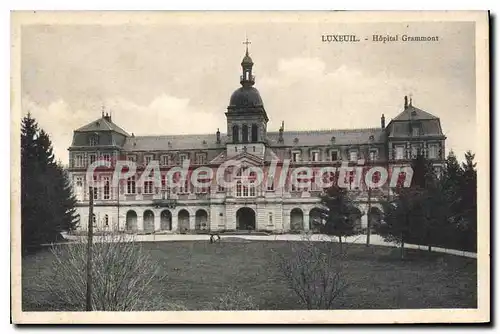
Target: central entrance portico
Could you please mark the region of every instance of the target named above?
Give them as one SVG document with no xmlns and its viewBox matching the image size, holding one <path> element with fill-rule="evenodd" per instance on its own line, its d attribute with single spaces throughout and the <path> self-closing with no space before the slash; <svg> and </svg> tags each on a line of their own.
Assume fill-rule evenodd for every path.
<svg viewBox="0 0 500 334">
<path fill-rule="evenodd" d="M 252 208 L 244 207 L 239 209 L 236 213 L 236 226 L 237 230 L 255 230 L 256 228 L 256 221 L 255 212 Z"/>
</svg>

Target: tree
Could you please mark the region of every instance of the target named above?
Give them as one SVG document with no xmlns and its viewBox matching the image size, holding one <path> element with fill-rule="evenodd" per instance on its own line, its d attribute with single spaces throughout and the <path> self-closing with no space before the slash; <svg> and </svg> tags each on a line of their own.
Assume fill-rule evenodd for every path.
<svg viewBox="0 0 500 334">
<path fill-rule="evenodd" d="M 286 242 L 289 250 L 284 252 L 272 251 L 273 258 L 280 272 L 283 276 L 284 280 L 295 293 L 303 305 L 308 309 L 330 309 L 335 308 L 335 302 L 345 291 L 348 285 L 344 270 L 345 263 L 344 258 L 344 254 L 331 249 L 332 242 L 319 242 L 311 240 L 311 235 L 304 235 L 301 242 Z"/>
<path fill-rule="evenodd" d="M 475 155 L 469 150 L 465 155 L 466 160 L 462 165 L 463 172 L 462 176 L 462 180 L 460 188 L 460 203 L 461 213 L 460 228 L 467 234 L 462 243 L 462 247 L 475 250 L 477 246 L 477 177 L 476 164 L 474 161 Z"/>
<path fill-rule="evenodd" d="M 399 187 L 394 190 L 396 196 L 392 199 L 386 199 L 381 202 L 384 210 L 384 221 L 376 226 L 376 231 L 383 237 L 385 241 L 394 242 L 400 245 L 401 249 L 401 258 L 404 258 L 404 249 L 405 243 L 412 242 L 426 244 L 430 246 L 434 237 L 434 230 L 437 217 L 441 217 L 440 205 L 443 205 L 436 199 L 440 198 L 437 179 L 430 163 L 420 152 L 412 162 L 413 176 L 411 184 L 409 188 Z"/>
<path fill-rule="evenodd" d="M 342 237 L 358 234 L 356 227 L 356 221 L 358 220 L 359 212 L 353 201 L 349 196 L 346 189 L 335 185 L 326 190 L 326 192 L 321 197 L 321 202 L 324 208 L 323 216 L 327 219 L 323 227 L 322 233 L 338 237 L 341 253 L 342 251 Z"/>
<path fill-rule="evenodd" d="M 68 231 L 74 229 L 77 222 L 75 211 L 76 200 L 72 193 L 71 185 L 61 164 L 55 163 L 51 140 L 47 133 L 39 128 L 35 119 L 29 114 L 22 119 L 21 140 L 21 213 L 22 245 L 23 252 L 36 247 L 44 243 L 49 243 L 59 240 L 61 231 Z"/>
</svg>

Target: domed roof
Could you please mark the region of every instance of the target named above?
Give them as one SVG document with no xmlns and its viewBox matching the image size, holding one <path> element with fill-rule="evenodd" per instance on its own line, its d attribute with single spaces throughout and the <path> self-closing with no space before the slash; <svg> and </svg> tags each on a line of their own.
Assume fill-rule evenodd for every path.
<svg viewBox="0 0 500 334">
<path fill-rule="evenodd" d="M 247 52 L 243 59 L 241 64 L 243 65 L 248 64 L 249 64 L 253 65 L 253 61 L 251 57 L 249 56 L 248 52 Z"/>
<path fill-rule="evenodd" d="M 231 95 L 229 107 L 232 108 L 244 108 L 259 107 L 263 107 L 263 102 L 259 92 L 256 88 L 249 86 L 244 86 L 239 88 Z"/>
</svg>

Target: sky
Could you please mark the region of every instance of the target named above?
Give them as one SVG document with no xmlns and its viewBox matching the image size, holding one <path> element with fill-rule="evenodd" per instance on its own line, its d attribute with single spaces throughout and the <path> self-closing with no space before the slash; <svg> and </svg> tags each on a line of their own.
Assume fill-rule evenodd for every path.
<svg viewBox="0 0 500 334">
<path fill-rule="evenodd" d="M 283 23 L 278 20 L 240 20 L 232 23 L 212 21 L 208 24 L 189 24 L 173 20 L 151 23 L 99 24 L 33 24 L 24 26 L 21 31 L 21 69 L 22 113 L 30 112 L 51 136 L 56 157 L 64 163 L 68 163 L 68 151 L 74 130 L 100 117 L 102 108 L 111 113 L 114 123 L 136 135 L 156 135 L 198 133 L 226 132 L 225 112 L 232 92 L 240 87 L 241 61 L 245 51 L 244 39 L 248 36 L 250 54 L 254 62 L 255 86 L 260 92 L 269 118 L 268 131 L 277 131 L 283 120 L 286 130 L 305 130 L 379 127 L 381 114 L 385 114 L 386 124 L 403 110 L 404 95 L 412 95 L 414 105 L 440 118 L 445 135 L 447 152 L 452 149 L 461 161 L 466 150 L 476 151 L 476 122 L 474 24 L 469 22 L 343 23 L 309 20 Z M 393 35 L 439 36 L 439 42 L 377 43 L 371 41 L 372 34 Z M 356 34 L 362 41 L 358 43 L 324 43 L 321 36 L 326 34 Z"/>
</svg>

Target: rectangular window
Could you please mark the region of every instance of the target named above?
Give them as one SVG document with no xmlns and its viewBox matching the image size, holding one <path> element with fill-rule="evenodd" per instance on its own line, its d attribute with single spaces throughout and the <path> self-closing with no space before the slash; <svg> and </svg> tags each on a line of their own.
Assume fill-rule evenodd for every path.
<svg viewBox="0 0 500 334">
<path fill-rule="evenodd" d="M 419 127 L 415 126 L 412 128 L 412 135 L 415 136 L 419 136 Z"/>
<path fill-rule="evenodd" d="M 268 175 L 267 184 L 267 190 L 270 191 L 274 191 L 274 175 Z"/>
<path fill-rule="evenodd" d="M 198 153 L 200 154 L 196 154 L 196 164 L 201 164 L 199 165 L 206 164 L 206 155 L 203 153 Z"/>
<path fill-rule="evenodd" d="M 135 194 L 136 192 L 135 176 L 132 176 L 127 179 L 127 194 Z"/>
<path fill-rule="evenodd" d="M 105 153 L 103 154 L 102 155 L 102 160 L 106 161 L 110 161 L 111 160 L 110 158 L 110 154 L 106 153 Z"/>
<path fill-rule="evenodd" d="M 256 190 L 255 186 L 251 184 L 249 187 L 249 196 L 251 197 L 255 197 L 256 195 Z"/>
<path fill-rule="evenodd" d="M 128 162 L 129 161 L 135 162 L 136 160 L 136 156 L 134 155 L 128 155 L 127 158 Z"/>
<path fill-rule="evenodd" d="M 108 177 L 103 177 L 102 180 L 104 185 L 103 186 L 103 199 L 105 200 L 109 200 L 110 198 L 110 178 Z"/>
<path fill-rule="evenodd" d="M 179 164 L 182 165 L 184 161 L 188 159 L 188 155 L 186 154 L 180 154 L 179 157 Z"/>
<path fill-rule="evenodd" d="M 93 164 L 96 160 L 97 159 L 97 155 L 94 153 L 92 153 L 88 155 L 89 159 L 89 164 Z"/>
<path fill-rule="evenodd" d="M 97 187 L 93 187 L 93 198 L 94 200 L 98 200 L 99 198 L 99 188 Z M 94 182 L 97 182 L 97 176 L 93 176 Z"/>
<path fill-rule="evenodd" d="M 378 158 L 377 150 L 370 150 L 369 154 L 370 156 L 370 161 L 376 161 Z"/>
<path fill-rule="evenodd" d="M 170 155 L 162 155 L 161 158 L 161 164 L 165 166 L 167 166 L 171 164 L 171 160 Z"/>
<path fill-rule="evenodd" d="M 313 153 L 312 151 L 311 160 L 313 162 L 318 162 L 319 160 L 319 153 L 318 151 L 314 151 Z"/>
<path fill-rule="evenodd" d="M 269 212 L 268 219 L 268 223 L 269 225 L 273 225 L 273 216 L 272 212 Z"/>
<path fill-rule="evenodd" d="M 350 151 L 350 159 L 348 159 L 352 162 L 356 162 L 358 159 L 358 152 L 356 151 Z"/>
<path fill-rule="evenodd" d="M 185 180 L 181 181 L 179 189 L 179 193 L 189 193 L 189 176 L 187 176 Z"/>
<path fill-rule="evenodd" d="M 144 184 L 144 189 L 143 193 L 146 194 L 152 194 L 153 192 L 153 181 L 145 181 Z"/>
<path fill-rule="evenodd" d="M 396 146 L 395 149 L 395 158 L 396 160 L 400 160 L 404 159 L 404 146 Z"/>
<path fill-rule="evenodd" d="M 83 167 L 83 156 L 81 154 L 77 154 L 76 156 L 75 154 L 74 165 L 76 167 Z"/>
<path fill-rule="evenodd" d="M 98 140 L 97 136 L 93 135 L 91 137 L 90 135 L 89 142 L 89 146 L 96 146 L 98 142 Z"/>
<path fill-rule="evenodd" d="M 144 162 L 147 166 L 153 159 L 153 155 L 145 155 L 144 158 Z"/>
<path fill-rule="evenodd" d="M 428 154 L 430 159 L 436 159 L 438 154 L 438 152 L 437 145 L 430 145 L 429 148 L 429 154 Z"/>
<path fill-rule="evenodd" d="M 412 144 L 411 151 L 412 159 L 415 159 L 417 157 L 419 149 L 417 146 L 413 145 Z"/>
<path fill-rule="evenodd" d="M 331 161 L 337 161 L 338 159 L 338 151 L 331 151 Z"/>
<path fill-rule="evenodd" d="M 292 162 L 299 162 L 300 160 L 300 152 L 292 152 Z"/>
</svg>

